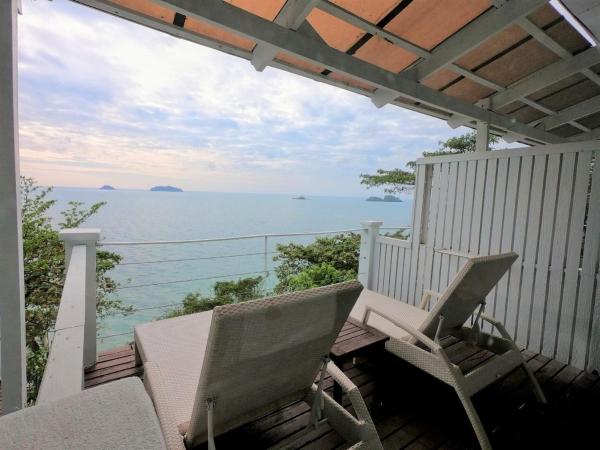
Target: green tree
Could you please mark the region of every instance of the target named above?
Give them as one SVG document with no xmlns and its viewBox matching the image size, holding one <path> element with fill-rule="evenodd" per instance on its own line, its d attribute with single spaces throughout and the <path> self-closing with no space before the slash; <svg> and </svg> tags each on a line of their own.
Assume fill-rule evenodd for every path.
<svg viewBox="0 0 600 450">
<path fill-rule="evenodd" d="M 32 178 L 21 178 L 22 221 L 23 237 L 24 269 L 28 396 L 30 401 L 35 400 L 47 359 L 48 345 L 47 336 L 54 326 L 62 293 L 65 276 L 64 248 L 56 229 L 52 226 L 49 210 L 57 202 L 49 198 L 52 188 L 40 188 Z M 121 258 L 118 254 L 98 249 L 97 256 L 97 313 L 100 318 L 109 313 L 131 311 L 112 295 L 117 290 L 117 284 L 106 274 L 120 262 Z M 101 208 L 105 203 L 97 203 L 85 208 L 81 202 L 70 202 L 68 209 L 62 212 L 62 220 L 58 225 L 59 229 L 78 227 Z"/>
<path fill-rule="evenodd" d="M 408 170 L 404 170 L 396 168 L 390 170 L 382 169 L 378 169 L 375 174 L 360 174 L 361 183 L 369 188 L 384 188 L 384 192 L 392 194 L 403 192 L 413 188 L 415 181 L 415 175 L 414 170 L 416 166 L 416 161 L 411 161 L 406 164 Z M 476 151 L 476 134 L 474 131 L 459 136 L 450 138 L 445 141 L 438 142 L 439 149 L 435 151 L 423 152 L 423 157 L 428 157 L 457 154 Z M 489 145 L 491 146 L 497 143 L 499 139 L 495 136 L 489 135 Z"/>
<path fill-rule="evenodd" d="M 327 272 L 329 266 L 335 269 L 346 278 L 350 272 L 355 279 L 358 269 L 360 234 L 351 233 L 346 235 L 342 234 L 330 237 L 318 237 L 313 244 L 303 245 L 294 243 L 277 245 L 278 255 L 273 258 L 275 262 L 281 262 L 275 269 L 278 279 L 278 283 L 275 288 L 276 293 L 288 292 L 298 285 L 291 286 L 292 278 L 314 266 L 320 266 L 322 272 Z M 316 273 L 312 272 L 304 276 L 314 280 L 319 278 Z"/>
<path fill-rule="evenodd" d="M 340 270 L 328 263 L 322 263 L 317 265 L 313 265 L 303 270 L 297 274 L 289 277 L 286 288 L 287 291 L 298 291 L 337 283 L 356 279 L 357 274 L 355 270 Z"/>
<path fill-rule="evenodd" d="M 264 280 L 262 276 L 245 278 L 236 281 L 228 281 L 216 282 L 212 288 L 212 295 L 206 298 L 199 292 L 187 294 L 179 307 L 167 311 L 158 319 L 171 318 L 211 310 L 215 307 L 229 304 L 242 302 L 262 297 L 266 294 L 263 288 Z"/>
</svg>

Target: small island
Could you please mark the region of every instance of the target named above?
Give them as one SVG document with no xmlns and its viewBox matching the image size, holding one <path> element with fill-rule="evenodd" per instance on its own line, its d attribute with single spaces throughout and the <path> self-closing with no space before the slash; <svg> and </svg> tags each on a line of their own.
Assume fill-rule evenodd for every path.
<svg viewBox="0 0 600 450">
<path fill-rule="evenodd" d="M 294 197 L 291 199 L 298 200 L 306 200 L 306 197 L 302 196 L 296 196 L 298 197 Z"/>
<path fill-rule="evenodd" d="M 150 189 L 150 191 L 161 192 L 182 192 L 184 191 L 180 188 L 172 186 L 155 186 Z"/>
<path fill-rule="evenodd" d="M 109 185 L 104 185 L 99 188 L 101 190 L 115 190 L 115 188 L 113 186 Z"/>
<path fill-rule="evenodd" d="M 401 202 L 403 201 L 399 198 L 392 195 L 385 195 L 383 198 L 374 196 L 367 198 L 366 201 L 377 202 Z"/>
</svg>

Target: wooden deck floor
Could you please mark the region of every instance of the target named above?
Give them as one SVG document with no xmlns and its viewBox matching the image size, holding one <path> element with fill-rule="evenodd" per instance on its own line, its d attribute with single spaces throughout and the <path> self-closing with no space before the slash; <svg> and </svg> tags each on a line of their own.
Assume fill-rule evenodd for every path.
<svg viewBox="0 0 600 450">
<path fill-rule="evenodd" d="M 599 448 L 596 430 L 600 400 L 600 384 L 598 376 L 589 374 L 528 351 L 523 351 L 528 363 L 535 372 L 549 400 L 548 404 L 543 406 L 536 403 L 527 383 L 522 370 L 516 370 L 475 396 L 474 402 L 495 448 Z M 385 449 L 454 449 L 477 448 L 475 437 L 457 397 L 449 387 L 389 355 L 380 353 L 354 366 L 351 361 L 342 368 L 360 389 L 375 421 Z M 266 448 L 301 430 L 307 422 L 308 406 L 302 403 L 296 403 L 218 438 L 218 448 Z M 85 375 L 85 386 L 90 387 L 123 377 L 143 375 L 141 368 L 135 366 L 132 347 L 122 347 L 100 353 L 98 364 Z M 462 341 L 448 339 L 443 343 L 452 360 L 463 368 L 473 368 L 485 360 L 489 355 Z M 326 425 L 297 442 L 295 448 L 310 449 L 332 449 L 345 448 L 344 441 Z M 331 379 L 326 388 L 331 393 Z"/>
</svg>

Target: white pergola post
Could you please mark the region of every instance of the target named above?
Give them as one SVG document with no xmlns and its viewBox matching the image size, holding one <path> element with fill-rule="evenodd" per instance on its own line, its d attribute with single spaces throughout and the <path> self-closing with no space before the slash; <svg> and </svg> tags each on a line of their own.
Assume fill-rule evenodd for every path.
<svg viewBox="0 0 600 450">
<path fill-rule="evenodd" d="M 478 121 L 476 131 L 476 152 L 484 152 L 489 150 L 489 124 L 486 122 Z"/>
<path fill-rule="evenodd" d="M 85 280 L 85 309 L 84 342 L 83 361 L 84 367 L 92 367 L 96 362 L 97 351 L 96 332 L 97 325 L 96 318 L 96 291 L 97 287 L 96 278 L 96 245 L 100 238 L 100 229 L 92 228 L 80 229 L 64 229 L 59 233 L 60 239 L 64 242 L 65 252 L 65 271 L 69 270 L 70 259 L 73 247 L 81 245 L 86 247 Z"/>
<path fill-rule="evenodd" d="M 362 283 L 365 288 L 370 289 L 371 287 L 373 275 L 373 264 L 377 237 L 379 234 L 379 230 L 383 222 L 381 221 L 362 221 L 361 224 L 362 229 L 359 260 L 358 279 Z"/>
<path fill-rule="evenodd" d="M 17 12 L 18 0 L 2 0 L 0 4 L 0 287 L 0 352 L 3 413 L 10 413 L 23 407 L 26 399 L 25 317 L 22 235 L 21 222 L 19 182 L 18 122 L 17 101 Z"/>
</svg>

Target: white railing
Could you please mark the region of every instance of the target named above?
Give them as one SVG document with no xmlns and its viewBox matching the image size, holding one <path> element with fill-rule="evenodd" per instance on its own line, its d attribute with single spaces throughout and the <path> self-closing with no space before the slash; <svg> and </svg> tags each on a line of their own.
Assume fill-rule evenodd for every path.
<svg viewBox="0 0 600 450">
<path fill-rule="evenodd" d="M 365 285 L 369 285 L 369 275 L 360 271 L 371 271 L 374 246 L 381 230 L 410 230 L 408 226 L 381 228 L 381 222 L 362 222 L 362 228 L 310 232 L 276 233 L 201 239 L 138 241 L 99 241 L 100 229 L 72 229 L 64 230 L 59 234 L 65 245 L 65 268 L 66 276 L 53 336 L 51 340 L 49 357 L 39 391 L 37 403 L 46 403 L 79 392 L 83 386 L 85 368 L 95 364 L 97 351 L 96 284 L 96 247 L 120 246 L 197 244 L 254 239 L 263 240 L 262 252 L 264 264 L 263 271 L 268 273 L 269 239 L 361 233 L 359 278 Z M 240 274 L 223 274 L 205 279 L 232 277 Z M 228 257 L 231 255 L 221 255 L 214 258 Z M 245 256 L 244 253 L 231 256 Z"/>
<path fill-rule="evenodd" d="M 65 245 L 65 266 L 66 276 L 47 363 L 37 399 L 38 404 L 48 402 L 79 392 L 83 388 L 84 368 L 95 364 L 96 360 L 96 244 L 101 232 L 96 229 L 69 229 L 61 231 L 60 236 Z"/>
</svg>

